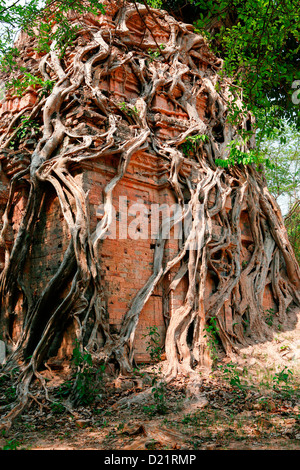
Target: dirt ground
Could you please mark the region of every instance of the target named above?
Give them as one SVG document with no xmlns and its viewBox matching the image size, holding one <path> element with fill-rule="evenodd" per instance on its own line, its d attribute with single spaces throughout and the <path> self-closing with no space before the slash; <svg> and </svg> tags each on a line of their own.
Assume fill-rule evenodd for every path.
<svg viewBox="0 0 300 470">
<path fill-rule="evenodd" d="M 176 450 L 300 450 L 300 329 L 299 322 L 293 330 L 278 331 L 271 341 L 262 344 L 258 343 L 241 350 L 239 356 L 232 359 L 224 358 L 212 371 L 200 370 L 186 388 L 187 378 L 181 377 L 167 385 L 159 381 L 165 363 L 140 366 L 130 378 L 119 378 L 113 381 L 103 377 L 95 395 L 89 404 L 79 404 L 70 410 L 70 400 L 67 384 L 68 371 L 45 370 L 51 403 L 38 388 L 29 405 L 17 419 L 9 430 L 2 431 L 0 435 L 0 450 Z M 1 415 L 13 403 L 14 391 L 8 378 L 2 377 L 0 384 L 0 397 Z"/>
</svg>

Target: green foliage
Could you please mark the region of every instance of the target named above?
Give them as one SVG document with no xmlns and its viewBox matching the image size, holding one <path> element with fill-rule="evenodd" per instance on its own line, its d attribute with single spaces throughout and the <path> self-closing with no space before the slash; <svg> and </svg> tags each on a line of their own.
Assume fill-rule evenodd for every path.
<svg viewBox="0 0 300 470">
<path fill-rule="evenodd" d="M 63 399 L 69 396 L 72 390 L 72 386 L 73 382 L 70 380 L 69 380 L 65 382 L 54 391 L 54 396 L 59 399 Z M 53 402 L 56 403 L 60 403 L 58 402 Z"/>
<path fill-rule="evenodd" d="M 163 5 L 163 0 L 148 0 L 147 3 L 148 3 L 150 7 L 154 8 L 158 8 L 158 9 L 162 7 Z"/>
<path fill-rule="evenodd" d="M 292 383 L 293 379 L 293 371 L 289 369 L 286 365 L 282 370 L 274 375 L 273 380 L 273 389 L 277 395 L 278 393 L 283 397 L 288 399 L 293 396 L 300 398 L 299 387 L 294 387 Z"/>
<path fill-rule="evenodd" d="M 2 50 L 1 47 L 1 38 L 0 41 L 0 71 L 8 73 L 13 70 L 16 64 L 16 60 L 20 55 L 20 51 L 16 48 L 8 44 L 5 50 L 2 44 Z"/>
<path fill-rule="evenodd" d="M 272 162 L 272 165 L 266 168 L 266 176 L 268 183 L 268 187 L 270 191 L 276 199 L 283 197 L 289 200 L 292 205 L 299 197 L 300 179 L 300 132 L 296 129 L 295 125 L 290 125 L 284 122 L 280 128 L 274 127 L 268 135 L 261 138 L 258 133 L 258 142 L 261 153 Z"/>
<path fill-rule="evenodd" d="M 90 353 L 86 353 L 81 351 L 80 345 L 78 341 L 75 341 L 75 346 L 73 350 L 73 355 L 72 360 L 73 364 L 77 367 L 82 367 L 87 366 L 87 368 L 93 367 L 92 366 L 92 358 Z"/>
<path fill-rule="evenodd" d="M 151 59 L 149 60 L 153 61 L 153 59 L 158 59 L 161 55 L 161 51 L 165 49 L 165 45 L 161 44 L 160 43 L 159 47 L 160 48 L 153 51 L 153 50 L 149 48 L 148 50 L 148 54 L 149 54 Z"/>
<path fill-rule="evenodd" d="M 229 149 L 229 154 L 226 159 L 216 158 L 215 162 L 218 167 L 228 168 L 232 166 L 239 165 L 255 165 L 260 172 L 261 164 L 268 168 L 272 167 L 272 163 L 269 158 L 266 158 L 257 148 L 253 149 L 241 150 L 246 147 L 246 140 L 233 139 L 227 146 Z"/>
<path fill-rule="evenodd" d="M 166 384 L 165 380 L 161 377 L 161 367 L 159 367 L 158 371 L 154 373 L 152 380 L 152 397 L 154 401 L 154 404 L 149 406 L 144 406 L 143 408 L 146 413 L 152 415 L 157 413 L 160 414 L 165 414 L 167 411 L 166 399 L 167 393 Z M 147 346 L 146 350 L 150 355 L 151 360 L 155 362 L 161 361 L 162 349 L 160 345 L 160 335 L 157 326 L 151 326 L 147 328 L 147 334 L 143 334 L 143 338 L 147 340 L 146 342 Z"/>
<path fill-rule="evenodd" d="M 59 398 L 63 398 L 70 396 L 73 403 L 77 406 L 85 406 L 91 404 L 103 389 L 103 374 L 105 369 L 105 365 L 102 365 L 96 369 L 94 368 L 91 354 L 82 350 L 77 340 L 73 351 L 72 363 L 75 368 L 75 370 L 70 381 L 68 381 L 56 391 L 55 395 Z M 59 402 L 54 402 L 53 405 L 57 413 L 62 412 L 62 408 L 59 406 Z"/>
<path fill-rule="evenodd" d="M 220 75 L 220 83 L 224 73 L 233 80 L 232 92 L 233 96 L 238 93 L 245 105 L 243 110 L 232 104 L 230 114 L 236 118 L 245 111 L 251 110 L 255 116 L 258 129 L 269 131 L 285 117 L 295 122 L 300 126 L 300 108 L 294 105 L 291 98 L 294 92 L 293 83 L 300 78 L 299 56 L 300 44 L 300 13 L 299 4 L 293 0 L 282 0 L 278 2 L 271 2 L 263 0 L 218 0 L 163 0 L 161 6 L 182 21 L 189 23 L 193 22 L 197 32 L 204 36 L 217 56 L 221 57 L 224 62 L 224 68 Z M 146 0 L 149 5 L 154 3 L 150 0 Z"/>
<path fill-rule="evenodd" d="M 49 52 L 51 45 L 60 52 L 61 57 L 68 46 L 72 44 L 80 28 L 78 25 L 73 25 L 69 20 L 67 15 L 71 11 L 80 15 L 89 12 L 96 15 L 105 14 L 105 10 L 101 2 L 97 0 L 89 0 L 87 3 L 80 0 L 48 0 L 41 2 L 38 0 L 27 0 L 25 4 L 22 0 L 16 0 L 9 5 L 5 0 L 0 0 L 0 17 L 1 31 L 0 44 L 1 70 L 6 72 L 19 71 L 17 60 L 19 53 L 13 44 L 16 36 L 21 30 L 25 31 L 28 35 L 37 38 L 37 44 L 36 50 L 39 52 Z"/>
<path fill-rule="evenodd" d="M 51 403 L 50 407 L 53 414 L 61 414 L 65 412 L 65 407 L 62 403 L 56 402 L 52 402 L 54 403 Z"/>
<path fill-rule="evenodd" d="M 76 403 L 79 405 L 87 405 L 91 403 L 94 399 L 93 388 L 93 378 L 92 359 L 91 354 L 82 352 L 78 343 L 77 342 L 73 352 L 73 356 L 72 361 L 75 367 L 77 368 L 73 390 L 75 397 Z"/>
<path fill-rule="evenodd" d="M 287 231 L 289 239 L 294 250 L 295 255 L 298 262 L 300 265 L 300 199 L 296 203 L 291 206 L 290 210 L 285 218 L 285 224 Z"/>
<path fill-rule="evenodd" d="M 216 420 L 205 411 L 199 410 L 192 414 L 190 413 L 186 414 L 183 418 L 181 422 L 184 424 L 187 424 L 203 428 L 212 425 Z"/>
<path fill-rule="evenodd" d="M 223 58 L 225 66 L 224 72 L 233 79 L 235 93 L 242 93 L 243 100 L 246 104 L 245 110 L 251 109 L 255 114 L 258 128 L 262 129 L 267 121 L 267 130 L 272 128 L 275 118 L 279 123 L 283 114 L 297 121 L 300 115 L 299 109 L 292 104 L 291 99 L 293 92 L 292 83 L 300 78 L 298 59 L 300 45 L 299 38 L 299 10 L 292 0 L 284 0 L 280 2 L 267 2 L 263 0 L 248 0 L 244 2 L 237 0 L 224 0 L 216 2 L 215 0 L 147 0 L 148 5 L 155 8 L 165 8 L 187 22 L 194 21 L 197 30 L 209 40 L 215 52 Z M 105 14 L 105 9 L 99 0 L 90 0 L 86 3 L 79 0 L 47 0 L 42 3 L 38 0 L 28 0 L 25 5 L 21 0 L 17 0 L 8 6 L 4 0 L 0 0 L 0 21 L 3 28 L 0 43 L 0 56 L 2 56 L 2 67 L 11 70 L 15 69 L 18 52 L 12 45 L 16 33 L 22 29 L 38 40 L 37 50 L 48 52 L 52 44 L 63 55 L 65 50 L 73 41 L 78 32 L 79 25 L 70 24 L 67 15 L 71 10 L 79 15 L 84 13 Z M 242 110 L 232 103 L 231 117 L 236 118 Z M 159 58 L 161 50 L 150 51 L 151 58 Z M 276 110 L 268 117 L 270 109 Z"/>
<path fill-rule="evenodd" d="M 204 330 L 206 333 L 203 338 L 207 338 L 207 344 L 209 348 L 212 359 L 215 360 L 217 356 L 217 346 L 219 342 L 219 338 L 218 333 L 219 333 L 219 329 L 217 325 L 217 318 L 215 317 L 211 317 L 208 321 L 204 328 Z"/>
<path fill-rule="evenodd" d="M 147 339 L 147 343 L 146 341 L 147 346 L 146 350 L 150 355 L 151 360 L 157 362 L 161 360 L 162 349 L 160 345 L 160 335 L 157 327 L 155 326 L 149 326 L 151 327 L 147 327 L 148 333 L 143 335 L 143 339 Z"/>
<path fill-rule="evenodd" d="M 265 318 L 265 321 L 270 327 L 273 326 L 275 311 L 273 308 L 269 308 L 271 309 L 267 309 L 266 312 L 267 314 Z"/>
<path fill-rule="evenodd" d="M 275 382 L 275 384 L 279 385 L 283 382 L 286 386 L 291 379 L 293 375 L 293 372 L 285 366 L 280 372 L 276 373 L 275 374 L 273 378 L 273 382 Z"/>
<path fill-rule="evenodd" d="M 69 21 L 67 17 L 67 12 L 72 11 L 80 15 L 88 12 L 95 15 L 105 14 L 105 10 L 101 2 L 94 0 L 89 0 L 89 2 L 83 2 L 79 0 L 63 0 L 65 1 L 54 2 L 57 6 L 54 12 L 51 6 L 49 9 L 45 8 L 37 17 L 36 26 L 40 26 L 40 30 L 38 36 L 38 51 L 49 51 L 50 49 L 49 42 L 54 43 L 56 48 L 60 51 L 61 56 L 63 55 L 67 47 L 71 45 L 79 30 L 80 30 L 80 26 L 73 26 Z M 52 23 L 47 21 L 47 15 L 52 15 Z M 53 25 L 59 25 L 55 32 L 53 33 Z M 29 28 L 29 34 L 34 35 L 33 28 Z M 53 1 L 48 3 L 53 6 Z"/>
<path fill-rule="evenodd" d="M 11 440 L 7 440 L 5 444 L 2 448 L 2 450 L 17 450 L 17 449 L 21 444 L 20 442 L 15 439 L 9 439 Z"/>
<path fill-rule="evenodd" d="M 229 157 L 226 159 L 216 159 L 215 162 L 217 166 L 221 166 L 225 168 L 228 168 L 229 166 L 233 166 L 237 164 L 241 164 L 246 165 L 253 162 L 254 158 L 253 157 L 253 151 L 248 153 L 241 151 L 239 147 L 240 146 L 239 142 L 235 140 L 236 141 L 231 141 L 229 145 L 230 146 L 230 150 Z"/>
<path fill-rule="evenodd" d="M 15 386 L 11 386 L 5 390 L 5 395 L 6 399 L 8 402 L 12 402 L 16 399 L 17 393 L 16 387 Z"/>
<path fill-rule="evenodd" d="M 39 124 L 35 121 L 31 119 L 32 118 L 26 116 L 22 116 L 21 119 L 21 124 L 17 132 L 17 136 L 20 140 L 24 138 L 28 135 L 29 132 L 32 132 L 32 130 L 37 131 L 39 130 Z"/>
<path fill-rule="evenodd" d="M 225 61 L 225 73 L 234 79 L 234 83 L 243 89 L 243 100 L 250 106 L 259 119 L 259 109 L 268 109 L 275 104 L 277 106 L 278 116 L 286 115 L 299 118 L 299 114 L 291 102 L 292 84 L 300 75 L 299 65 L 297 61 L 300 45 L 299 18 L 300 12 L 293 0 L 284 0 L 280 2 L 268 2 L 264 0 L 248 0 L 244 2 L 237 0 L 223 0 L 219 2 L 212 0 L 202 0 L 195 2 L 199 12 L 199 18 L 195 23 L 198 29 L 205 32 L 215 50 Z M 218 22 L 218 27 L 213 30 L 211 26 L 213 22 Z"/>
<path fill-rule="evenodd" d="M 188 136 L 185 140 L 183 144 L 181 144 L 181 149 L 183 153 L 187 156 L 191 153 L 195 153 L 197 150 L 200 143 L 208 140 L 208 136 L 207 135 L 197 134 L 199 135 Z"/>
<path fill-rule="evenodd" d="M 240 377 L 247 373 L 247 369 L 246 371 L 245 367 L 241 373 L 237 368 L 236 364 L 235 364 L 231 362 L 227 364 L 225 365 L 227 366 L 221 366 L 223 365 L 218 366 L 218 369 L 223 372 L 224 378 L 233 388 L 237 389 L 241 392 L 245 393 L 245 385 L 242 381 Z"/>
<path fill-rule="evenodd" d="M 288 234 L 289 240 L 294 250 L 295 255 L 299 263 L 300 263 L 300 184 L 300 133 L 295 126 L 283 121 L 281 128 L 275 127 L 269 133 L 267 137 L 258 135 L 258 143 L 260 151 L 272 164 L 266 167 L 265 175 L 267 180 L 269 190 L 274 197 L 282 207 L 285 218 L 285 224 Z"/>
<path fill-rule="evenodd" d="M 15 385 L 11 381 L 13 374 L 11 375 L 4 374 L 0 376 L 0 386 L 2 390 L 1 389 L 0 402 L 0 407 L 9 405 L 15 401 L 17 397 L 17 389 Z"/>
<path fill-rule="evenodd" d="M 131 117 L 138 115 L 138 111 L 136 107 L 137 106 L 133 106 L 128 103 L 124 102 L 120 102 L 118 105 L 122 112 L 126 114 Z"/>
<path fill-rule="evenodd" d="M 166 402 L 167 394 L 166 383 L 164 380 L 160 380 L 156 377 L 154 377 L 152 385 L 153 385 L 152 392 L 156 408 L 156 412 L 159 414 L 166 414 L 167 412 L 167 407 Z"/>
<path fill-rule="evenodd" d="M 34 89 L 38 88 L 42 88 L 41 97 L 46 96 L 50 93 L 52 89 L 54 84 L 54 80 L 43 80 L 42 78 L 35 76 L 28 72 L 27 72 L 25 68 L 21 67 L 19 69 L 22 74 L 22 78 L 13 78 L 5 83 L 6 88 L 13 88 L 14 93 L 18 96 L 22 96 L 25 90 L 30 86 L 34 88 Z"/>
<path fill-rule="evenodd" d="M 150 415 L 160 414 L 163 415 L 167 413 L 168 409 L 166 399 L 167 401 L 167 393 L 166 382 L 161 378 L 160 374 L 155 374 L 152 380 L 152 397 L 154 401 L 154 405 L 144 406 L 143 408 L 144 412 Z"/>
<path fill-rule="evenodd" d="M 10 148 L 15 148 L 19 143 L 19 142 L 27 137 L 32 136 L 38 134 L 40 126 L 37 122 L 31 119 L 27 116 L 22 116 L 20 125 L 15 135 L 15 140 L 10 141 Z"/>
</svg>

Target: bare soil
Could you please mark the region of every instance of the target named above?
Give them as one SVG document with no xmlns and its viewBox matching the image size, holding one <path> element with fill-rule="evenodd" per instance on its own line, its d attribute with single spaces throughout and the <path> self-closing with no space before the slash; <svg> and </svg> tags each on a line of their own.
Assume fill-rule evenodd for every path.
<svg viewBox="0 0 300 470">
<path fill-rule="evenodd" d="M 300 331 L 299 322 L 295 329 L 283 332 L 279 331 L 270 342 L 258 343 L 241 350 L 238 358 L 225 358 L 211 371 L 203 370 L 197 371 L 197 381 L 187 383 L 187 378 L 179 377 L 168 385 L 163 384 L 156 401 L 153 379 L 158 378 L 163 371 L 164 361 L 157 364 L 141 366 L 131 377 L 122 377 L 115 380 L 105 378 L 91 404 L 73 407 L 69 412 L 65 407 L 70 405 L 68 396 L 62 395 L 71 370 L 45 370 L 44 377 L 48 379 L 47 384 L 49 396 L 55 403 L 50 403 L 39 389 L 38 383 L 30 404 L 9 430 L 2 431 L 0 438 L 0 449 L 13 450 L 23 449 L 40 450 L 144 450 L 148 449 L 215 450 L 300 450 L 300 392 L 299 388 L 300 366 Z M 13 402 L 14 391 L 9 378 L 0 382 L 0 402 L 3 411 L 9 401 Z"/>
</svg>

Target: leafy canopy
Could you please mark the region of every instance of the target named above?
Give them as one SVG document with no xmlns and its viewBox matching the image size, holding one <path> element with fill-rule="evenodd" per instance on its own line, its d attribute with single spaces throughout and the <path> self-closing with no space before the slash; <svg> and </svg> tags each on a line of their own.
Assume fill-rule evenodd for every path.
<svg viewBox="0 0 300 470">
<path fill-rule="evenodd" d="M 270 191 L 276 199 L 284 197 L 290 206 L 300 199 L 300 132 L 295 127 L 285 124 L 283 135 L 275 128 L 272 135 L 267 138 L 263 138 L 260 147 L 260 151 L 273 163 L 270 167 L 266 169 L 266 175 L 268 182 L 268 186 Z"/>
<path fill-rule="evenodd" d="M 256 117 L 258 129 L 267 131 L 274 126 L 279 127 L 285 118 L 295 123 L 300 129 L 300 104 L 291 97 L 297 95 L 297 82 L 300 78 L 300 0 L 141 0 L 153 7 L 164 8 L 182 20 L 194 24 L 197 30 L 207 38 L 216 54 L 224 60 L 224 72 L 233 79 L 233 83 L 240 88 L 246 111 L 250 108 Z M 105 7 L 97 0 L 9 0 L 0 0 L 0 55 L 2 59 L 2 68 L 13 70 L 18 52 L 13 46 L 13 42 L 19 30 L 25 30 L 28 34 L 37 38 L 38 42 L 37 48 L 41 51 L 49 51 L 50 44 L 54 42 L 63 55 L 66 48 L 72 41 L 78 27 L 73 25 L 68 19 L 67 13 L 73 11 L 79 14 L 90 12 L 96 14 L 105 14 Z M 300 80 L 298 88 L 300 93 Z"/>
<path fill-rule="evenodd" d="M 31 36 L 36 37 L 38 41 L 37 50 L 43 52 L 49 51 L 51 43 L 55 43 L 57 48 L 63 53 L 67 46 L 71 43 L 78 28 L 69 21 L 67 13 L 71 11 L 81 14 L 89 12 L 96 15 L 105 14 L 105 10 L 101 2 L 97 0 L 90 0 L 86 1 L 78 0 L 11 0 L 7 4 L 7 0 L 0 0 L 0 52 L 2 69 L 6 67 L 7 71 L 12 70 L 16 63 L 15 59 L 18 54 L 17 49 L 13 46 L 18 34 L 22 30 Z"/>
<path fill-rule="evenodd" d="M 153 6 L 160 6 L 170 11 L 176 16 L 187 22 L 193 22 L 200 33 L 207 37 L 216 54 L 224 60 L 224 72 L 233 79 L 235 85 L 241 88 L 243 101 L 256 117 L 258 128 L 265 129 L 267 133 L 274 125 L 278 127 L 286 119 L 296 124 L 300 129 L 300 103 L 292 99 L 300 88 L 296 83 L 300 78 L 300 0 L 169 0 L 163 1 L 147 0 Z"/>
<path fill-rule="evenodd" d="M 238 122 L 241 111 L 250 111 L 255 115 L 257 128 L 259 132 L 256 151 L 244 152 L 240 145 L 251 136 L 241 135 L 241 142 L 236 141 L 230 142 L 230 158 L 216 163 L 225 166 L 237 164 L 263 163 L 269 165 L 269 158 L 262 159 L 260 152 L 260 144 L 267 138 L 279 138 L 284 135 L 286 122 L 293 123 L 294 129 L 300 129 L 300 100 L 292 100 L 299 79 L 299 94 L 300 92 L 300 58 L 299 54 L 300 42 L 300 0 L 141 0 L 152 7 L 165 8 L 185 22 L 193 22 L 197 30 L 206 37 L 215 53 L 224 60 L 224 67 L 220 74 L 220 83 L 225 74 L 233 79 L 233 97 L 240 93 L 244 106 L 243 110 L 236 106 L 234 99 L 229 105 L 228 119 Z M 12 44 L 19 30 L 25 30 L 29 35 L 37 38 L 37 50 L 47 52 L 53 43 L 63 56 L 66 47 L 73 41 L 78 27 L 68 20 L 68 12 L 72 11 L 81 14 L 88 12 L 95 14 L 105 14 L 105 7 L 97 0 L 12 0 L 8 3 L 4 0 L 0 0 L 0 25 L 1 29 L 0 46 L 1 68 L 7 72 L 16 71 L 21 72 L 7 86 L 13 85 L 16 92 L 20 94 L 30 85 L 42 87 L 47 95 L 54 83 L 45 83 L 41 78 L 34 76 L 25 68 L 17 66 L 18 51 Z M 195 145 L 191 141 L 184 145 Z"/>
</svg>

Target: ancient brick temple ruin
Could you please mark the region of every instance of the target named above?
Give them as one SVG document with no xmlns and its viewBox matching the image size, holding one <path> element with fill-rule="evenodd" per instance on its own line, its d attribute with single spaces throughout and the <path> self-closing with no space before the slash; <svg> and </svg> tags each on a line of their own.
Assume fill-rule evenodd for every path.
<svg viewBox="0 0 300 470">
<path fill-rule="evenodd" d="M 163 154 L 149 144 L 133 153 L 125 172 L 111 194 L 116 216 L 116 236 L 106 236 L 99 246 L 98 254 L 104 296 L 103 305 L 107 313 L 112 334 L 118 332 L 124 316 L 136 295 L 153 273 L 153 259 L 156 240 L 150 230 L 151 208 L 155 204 L 171 206 L 178 201 Z M 59 148 L 67 147 L 73 133 L 92 136 L 91 148 L 94 153 L 103 143 L 97 135 L 105 129 L 106 116 L 95 105 L 95 89 L 100 90 L 102 95 L 118 104 L 119 140 L 122 144 L 122 118 L 133 131 L 139 127 L 133 118 L 138 109 L 142 78 L 129 59 L 123 60 L 120 51 L 141 46 L 141 57 L 138 68 L 147 67 L 153 71 L 154 80 L 160 80 L 168 65 L 163 54 L 168 48 L 170 33 L 175 35 L 176 23 L 170 24 L 161 16 L 155 16 L 130 10 L 123 22 L 122 48 L 115 44 L 111 50 L 113 65 L 108 73 L 104 73 L 102 61 L 95 62 L 91 87 L 83 86 L 81 90 L 75 90 L 63 109 L 64 125 L 70 134 Z M 211 89 L 205 74 L 213 75 L 219 66 L 209 51 L 203 38 L 193 39 L 194 48 L 190 46 L 192 61 L 186 64 L 177 82 L 168 91 L 166 85 L 158 86 L 148 103 L 147 123 L 161 144 L 166 146 L 191 128 L 191 115 L 180 100 L 183 94 L 183 83 L 194 83 L 193 105 L 197 113 L 196 124 L 205 122 L 220 149 L 225 149 L 228 142 L 226 131 L 218 122 L 218 109 L 212 119 Z M 25 290 L 32 305 L 41 295 L 44 288 L 58 270 L 71 237 L 56 192 L 47 181 L 47 188 L 32 236 L 30 254 L 24 266 Z M 145 336 L 150 326 L 157 326 L 163 342 L 170 319 L 176 310 L 183 305 L 188 287 L 187 274 L 175 279 L 181 265 L 180 260 L 152 291 L 140 314 L 134 340 L 135 361 L 140 362 L 149 360 Z M 75 183 L 86 194 L 92 234 L 103 217 L 103 205 L 105 201 L 105 188 L 118 172 L 120 152 L 108 152 L 99 158 L 74 161 L 70 167 Z M 3 216 L 9 196 L 9 189 L 15 175 L 28 167 L 43 124 L 40 120 L 39 130 L 33 127 L 23 140 L 14 145 L 14 136 L 1 149 L 0 215 Z M 29 86 L 20 97 L 8 91 L 0 106 L 0 128 L 2 144 L 6 142 L 6 136 L 13 133 L 21 114 L 28 115 L 41 99 L 40 87 Z M 2 268 L 15 238 L 26 207 L 29 175 L 19 181 L 19 192 L 14 196 L 5 241 L 0 248 L 0 261 Z M 140 237 L 119 236 L 120 225 L 124 219 L 124 208 L 120 210 L 120 201 L 127 201 L 127 228 L 134 217 L 129 210 L 135 203 L 142 203 L 149 208 L 149 237 Z M 241 246 L 239 263 L 242 270 L 250 260 L 257 243 L 250 225 L 249 206 L 244 198 L 241 203 L 239 222 Z M 86 27 L 96 27 L 102 32 L 102 39 L 108 41 L 117 29 L 115 1 L 111 3 L 106 15 L 85 18 Z M 44 56 L 36 52 L 32 39 L 23 34 L 18 41 L 23 63 L 35 74 Z M 66 329 L 55 352 L 56 361 L 71 354 L 77 321 L 72 317 L 67 320 Z M 23 298 L 21 294 L 16 300 L 14 312 L 10 312 L 10 334 L 13 342 L 17 341 L 22 327 Z M 227 334 L 233 333 L 233 308 L 230 297 L 224 303 L 219 314 Z M 192 180 L 198 165 L 197 159 L 191 154 L 182 154 L 180 173 Z M 71 66 L 76 50 L 89 41 L 88 32 L 80 35 L 66 51 L 64 65 L 66 70 Z M 271 284 L 271 277 L 266 277 L 262 304 L 264 309 L 277 308 Z M 164 263 L 174 258 L 180 249 L 180 240 L 171 234 L 164 251 Z M 222 239 L 224 214 L 220 217 L 217 212 L 212 217 L 211 239 L 217 241 Z M 216 272 L 209 268 L 205 281 L 205 294 L 208 299 L 216 288 Z M 233 200 L 229 191 L 223 206 L 227 214 L 232 208 Z M 216 205 L 217 192 L 211 191 L 208 206 L 212 208 Z M 192 34 L 193 27 L 184 25 L 185 35 Z M 161 48 L 161 56 L 153 56 L 157 43 Z M 55 71 L 48 69 L 49 78 L 55 80 Z M 222 259 L 215 259 L 222 273 Z M 97 337 L 100 344 L 102 334 L 99 328 Z M 224 262 L 224 277 L 229 273 Z M 37 110 L 33 119 L 39 115 Z"/>
</svg>

